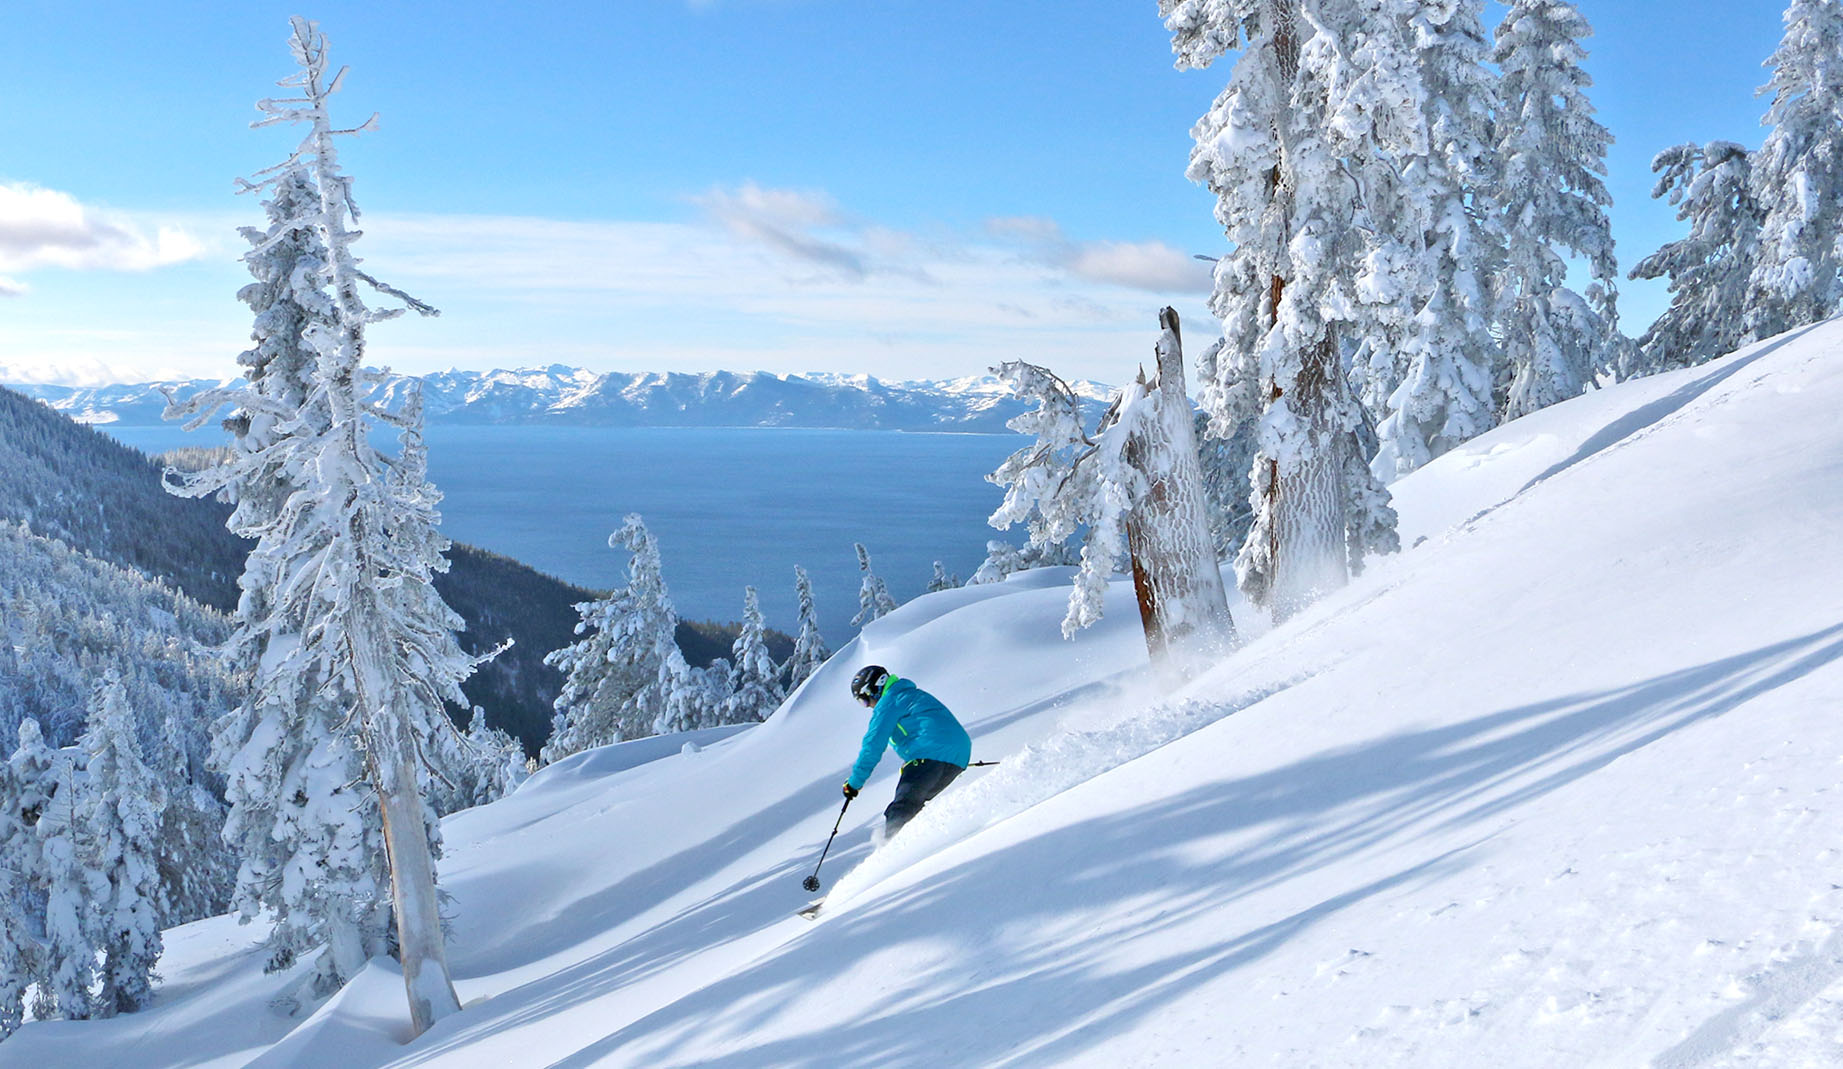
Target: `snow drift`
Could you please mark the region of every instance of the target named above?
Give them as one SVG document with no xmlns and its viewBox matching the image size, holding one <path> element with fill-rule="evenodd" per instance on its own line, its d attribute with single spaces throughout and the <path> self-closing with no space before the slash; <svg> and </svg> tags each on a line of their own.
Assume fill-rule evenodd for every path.
<svg viewBox="0 0 1843 1069">
<path fill-rule="evenodd" d="M 1843 662 L 1843 423 L 1843 324 L 1821 324 L 1704 366 L 1599 392 L 1537 413 L 1471 442 L 1396 485 L 1406 549 L 1286 624 L 1254 638 L 1178 696 L 1151 693 L 1129 586 L 1116 584 L 1104 623 L 1067 644 L 1058 637 L 1067 569 L 923 597 L 868 628 L 766 724 L 726 738 L 592 757 L 538 776 L 508 800 L 449 819 L 442 876 L 453 900 L 452 963 L 465 1010 L 406 1047 L 399 984 L 382 961 L 302 1022 L 266 1008 L 288 976 L 263 976 L 247 930 L 224 917 L 172 930 L 155 1007 L 114 1021 L 30 1025 L 0 1047 L 0 1064 L 573 1065 L 1660 1065 L 1843 1064 L 1843 891 L 1834 880 L 1843 855 Z M 843 683 L 871 660 L 916 680 L 965 717 L 979 756 L 1005 763 L 970 773 L 868 862 L 868 828 L 894 777 L 888 761 L 852 809 L 823 875 L 834 896 L 817 924 L 795 919 L 863 720 Z"/>
</svg>

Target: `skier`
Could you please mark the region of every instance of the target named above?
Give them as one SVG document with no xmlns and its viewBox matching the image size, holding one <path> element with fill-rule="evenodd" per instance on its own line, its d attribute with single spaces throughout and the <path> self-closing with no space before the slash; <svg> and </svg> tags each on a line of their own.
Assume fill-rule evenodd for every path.
<svg viewBox="0 0 1843 1069">
<path fill-rule="evenodd" d="M 846 799 L 854 799 L 879 762 L 886 747 L 893 748 L 904 763 L 894 796 L 886 811 L 881 841 L 887 841 L 967 768 L 971 757 L 971 740 L 964 728 L 938 699 L 875 664 L 862 668 L 851 681 L 852 696 L 873 710 L 858 759 L 842 790 Z"/>
</svg>

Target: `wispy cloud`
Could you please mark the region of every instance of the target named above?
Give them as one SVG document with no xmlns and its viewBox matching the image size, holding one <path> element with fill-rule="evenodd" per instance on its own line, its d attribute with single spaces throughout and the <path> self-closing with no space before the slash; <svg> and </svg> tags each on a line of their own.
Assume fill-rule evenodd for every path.
<svg viewBox="0 0 1843 1069">
<path fill-rule="evenodd" d="M 1017 357 L 1050 364 L 1068 376 L 1117 381 L 1155 340 L 1157 305 L 1176 299 L 1188 320 L 1202 322 L 1200 302 L 1184 302 L 1203 287 L 1159 288 L 1157 298 L 1121 279 L 1150 284 L 1171 259 L 1157 243 L 1074 243 L 1050 220 L 1012 220 L 973 232 L 905 230 L 863 218 L 825 193 L 740 185 L 703 193 L 678 221 L 576 221 L 529 217 L 368 213 L 360 254 L 375 275 L 443 309 L 439 320 L 408 317 L 372 328 L 371 358 L 405 372 L 572 363 L 600 370 L 739 370 L 868 372 L 885 378 L 956 377 Z M 17 378 L 92 378 L 100 366 L 146 366 L 129 377 L 143 381 L 168 366 L 202 378 L 235 373 L 235 354 L 247 345 L 248 310 L 232 296 L 249 278 L 224 245 L 193 270 L 132 279 L 33 279 L 32 316 L 0 318 L 0 359 Z M 179 219 L 188 232 L 230 235 L 236 220 Z M 117 320 L 85 323 L 87 334 L 66 329 L 100 306 Z M 100 336 L 106 328 L 123 328 L 131 337 Z"/>
<path fill-rule="evenodd" d="M 1211 268 L 1191 255 L 1159 241 L 1128 242 L 1110 241 L 1077 242 L 1069 238 L 1056 221 L 1035 216 L 989 219 L 986 230 L 994 239 L 1012 244 L 1037 262 L 1067 271 L 1086 280 L 1156 293 L 1183 294 L 1205 294 L 1212 289 Z"/>
<path fill-rule="evenodd" d="M 170 225 L 148 225 L 82 204 L 70 194 L 27 184 L 0 184 L 0 270 L 19 274 L 43 267 L 89 270 L 143 271 L 193 259 L 205 253 L 205 244 L 181 228 Z M 15 295 L 25 288 L 12 278 L 0 278 L 0 293 Z"/>
<path fill-rule="evenodd" d="M 846 278 L 863 279 L 869 272 L 863 255 L 837 240 L 820 236 L 823 231 L 856 231 L 858 226 L 846 222 L 831 195 L 815 192 L 765 189 L 751 182 L 734 189 L 716 189 L 692 199 L 735 237 L 764 244 L 800 261 L 838 273 Z"/>
</svg>

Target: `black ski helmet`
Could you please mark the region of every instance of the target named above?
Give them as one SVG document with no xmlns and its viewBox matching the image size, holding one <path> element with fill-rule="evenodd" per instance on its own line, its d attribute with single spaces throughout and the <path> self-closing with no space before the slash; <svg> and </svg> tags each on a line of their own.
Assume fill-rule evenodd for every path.
<svg viewBox="0 0 1843 1069">
<path fill-rule="evenodd" d="M 858 671 L 851 681 L 851 694 L 864 705 L 874 705 L 881 695 L 885 682 L 890 675 L 884 667 L 877 665 L 868 665 Z"/>
</svg>

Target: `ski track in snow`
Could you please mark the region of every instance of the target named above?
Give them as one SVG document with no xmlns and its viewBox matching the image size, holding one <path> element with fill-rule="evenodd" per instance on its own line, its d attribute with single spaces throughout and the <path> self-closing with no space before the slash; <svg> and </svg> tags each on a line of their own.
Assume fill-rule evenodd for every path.
<svg viewBox="0 0 1843 1069">
<path fill-rule="evenodd" d="M 1718 1063 L 1733 1065 L 1747 1064 L 1764 1049 L 1759 1041 L 1781 1022 L 1794 1017 L 1826 991 L 1835 991 L 1843 980 L 1843 931 L 1837 931 L 1820 946 L 1773 964 L 1746 979 L 1750 992 L 1746 999 L 1709 1019 L 1686 1039 L 1657 1058 L 1653 1064 L 1659 1069 L 1685 1069 Z M 1823 1000 L 1822 1019 L 1827 1019 L 1835 1030 L 1839 1006 L 1834 995 Z M 1833 1044 L 1824 1063 L 1835 1065 L 1843 1055 L 1843 1046 Z"/>
<path fill-rule="evenodd" d="M 969 784 L 951 789 L 929 804 L 901 833 L 840 879 L 825 899 L 824 917 L 832 917 L 876 887 L 877 883 L 975 834 L 1096 777 L 1259 702 L 1283 688 L 1270 688 L 1251 692 L 1229 702 L 1186 701 L 1157 704 L 1103 726 L 1067 728 L 1006 756 L 997 769 Z M 1105 708 L 1118 709 L 1118 700 L 1093 703 Z"/>
</svg>

